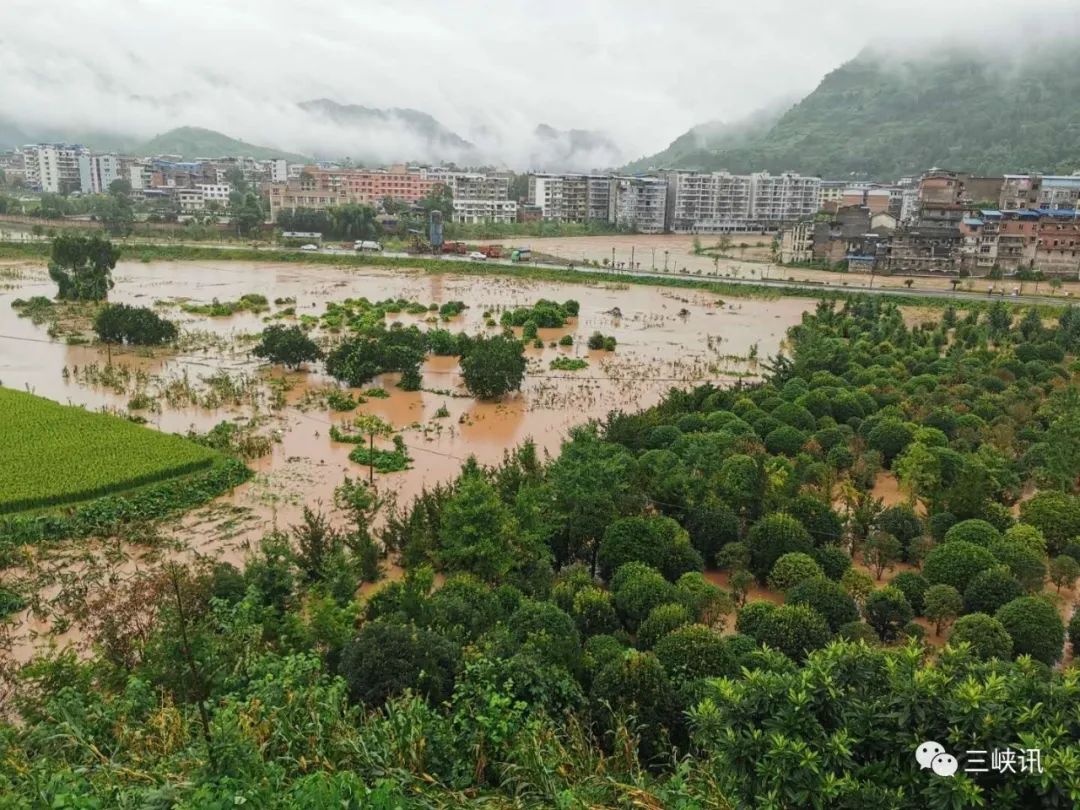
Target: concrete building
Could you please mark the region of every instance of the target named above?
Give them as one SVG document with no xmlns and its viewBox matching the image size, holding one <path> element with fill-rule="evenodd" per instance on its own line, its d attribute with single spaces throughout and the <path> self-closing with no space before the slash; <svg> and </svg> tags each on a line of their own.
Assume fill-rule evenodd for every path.
<svg viewBox="0 0 1080 810">
<path fill-rule="evenodd" d="M 64 144 L 36 144 L 24 148 L 25 169 L 27 185 L 34 190 L 43 192 L 65 194 L 83 190 L 80 169 L 80 159 L 89 152 L 83 146 Z"/>
<path fill-rule="evenodd" d="M 809 262 L 813 260 L 814 235 L 815 223 L 811 220 L 805 220 L 784 229 L 781 235 L 780 248 L 780 258 L 782 263 Z"/>
<path fill-rule="evenodd" d="M 284 183 L 288 181 L 289 177 L 289 167 L 287 161 L 283 159 L 270 160 L 270 181 L 277 183 Z"/>
<path fill-rule="evenodd" d="M 90 193 L 99 194 L 108 193 L 112 182 L 119 179 L 124 179 L 123 165 L 121 159 L 115 154 L 93 154 L 86 152 L 79 155 L 80 189 L 83 193 Z"/>
<path fill-rule="evenodd" d="M 290 176 L 285 182 L 271 182 L 268 189 L 272 222 L 281 210 L 294 210 L 298 208 L 324 209 L 350 203 L 355 203 L 374 206 L 387 197 L 404 203 L 415 203 L 429 195 L 437 185 L 446 184 L 449 175 L 446 171 L 415 168 L 400 165 L 381 170 L 328 168 L 306 165 L 296 177 Z M 293 166 L 286 171 L 291 175 Z"/>
<path fill-rule="evenodd" d="M 214 184 L 197 184 L 196 188 L 202 193 L 204 204 L 215 203 L 222 209 L 228 207 L 232 190 L 232 186 L 228 183 L 216 183 Z"/>
<path fill-rule="evenodd" d="M 665 229 L 665 217 L 667 197 L 667 183 L 663 178 L 639 176 L 616 176 L 610 180 L 609 220 L 618 226 L 641 233 L 662 233 Z"/>
<path fill-rule="evenodd" d="M 666 175 L 667 185 L 667 229 L 676 233 L 692 233 L 711 234 L 750 230 L 753 211 L 751 176 L 731 174 L 727 172 L 700 173 L 694 172 L 671 172 Z"/>
<path fill-rule="evenodd" d="M 820 209 L 820 179 L 791 173 L 772 175 L 766 172 L 735 176 L 726 172 L 699 173 L 693 172 L 670 172 L 665 175 L 667 183 L 668 229 L 677 233 L 700 233 L 705 234 L 775 230 L 813 215 Z"/>
<path fill-rule="evenodd" d="M 528 204 L 540 208 L 543 220 L 582 223 L 592 221 L 608 222 L 610 205 L 611 179 L 609 175 L 578 174 L 530 174 L 528 189 Z"/>
<path fill-rule="evenodd" d="M 1070 175 L 1005 175 L 998 202 L 999 210 L 1003 211 L 1033 209 L 1076 209 L 1080 200 L 1080 173 Z"/>
<path fill-rule="evenodd" d="M 517 202 L 509 198 L 510 175 L 505 173 L 476 173 L 452 172 L 445 175 L 445 182 L 451 192 L 453 203 L 452 221 L 460 223 L 488 222 L 493 223 L 511 223 L 517 220 Z"/>
<path fill-rule="evenodd" d="M 829 210 L 834 212 L 841 204 L 845 189 L 849 185 L 844 181 L 834 181 L 822 180 L 819 187 L 818 204 L 819 210 Z"/>
</svg>

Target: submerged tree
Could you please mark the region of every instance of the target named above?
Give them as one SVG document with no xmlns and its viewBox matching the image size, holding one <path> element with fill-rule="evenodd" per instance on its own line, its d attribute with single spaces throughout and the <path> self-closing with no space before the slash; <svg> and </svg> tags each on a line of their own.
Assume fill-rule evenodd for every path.
<svg viewBox="0 0 1080 810">
<path fill-rule="evenodd" d="M 121 252 L 109 241 L 96 236 L 91 237 L 71 236 L 63 235 L 53 239 L 50 262 L 48 266 L 50 278 L 58 285 L 57 299 L 74 301 L 104 301 L 113 285 L 111 274 Z"/>
</svg>

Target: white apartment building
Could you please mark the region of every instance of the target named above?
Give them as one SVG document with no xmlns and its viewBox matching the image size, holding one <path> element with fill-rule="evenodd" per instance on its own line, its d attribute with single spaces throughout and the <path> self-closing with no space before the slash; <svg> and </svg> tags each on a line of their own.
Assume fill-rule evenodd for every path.
<svg viewBox="0 0 1080 810">
<path fill-rule="evenodd" d="M 29 146 L 24 149 L 25 170 L 27 184 L 34 190 L 52 193 L 69 193 L 82 190 L 80 167 L 80 157 L 89 152 L 82 146 L 63 144 L 38 144 Z"/>
<path fill-rule="evenodd" d="M 280 183 L 288 182 L 289 177 L 288 164 L 286 160 L 282 159 L 270 160 L 270 176 L 271 182 Z"/>
<path fill-rule="evenodd" d="M 218 183 L 214 184 L 197 184 L 195 187 L 201 191 L 204 204 L 214 202 L 218 203 L 221 209 L 227 208 L 232 190 L 231 184 L 227 183 Z"/>
<path fill-rule="evenodd" d="M 765 172 L 751 174 L 751 218 L 753 223 L 762 230 L 771 230 L 781 227 L 784 223 L 794 222 L 813 215 L 819 210 L 818 202 L 821 179 L 816 177 L 805 177 L 795 173 L 785 173 L 775 176 Z"/>
<path fill-rule="evenodd" d="M 700 233 L 705 234 L 772 230 L 815 214 L 821 208 L 821 179 L 791 173 L 775 175 L 764 172 L 747 175 L 734 175 L 727 172 L 698 173 L 694 172 L 674 172 L 668 174 L 668 228 L 675 233 Z"/>
<path fill-rule="evenodd" d="M 451 192 L 453 203 L 452 222 L 471 223 L 482 222 L 505 223 L 515 222 L 517 215 L 517 203 L 509 198 L 510 177 L 506 174 L 498 173 L 480 173 L 455 172 L 446 174 L 445 183 Z"/>
<path fill-rule="evenodd" d="M 531 174 L 529 178 L 528 203 L 540 208 L 543 219 L 552 221 L 569 222 L 608 221 L 610 205 L 611 179 L 609 175 L 569 174 Z"/>
<path fill-rule="evenodd" d="M 662 233 L 665 229 L 665 216 L 667 205 L 667 182 L 664 178 L 652 177 L 638 177 L 616 176 L 610 180 L 609 221 L 621 227 L 644 233 Z"/>
<path fill-rule="evenodd" d="M 122 161 L 119 157 L 113 154 L 92 154 L 87 151 L 79 155 L 80 189 L 84 193 L 102 194 L 108 192 L 112 182 L 124 177 Z"/>
</svg>

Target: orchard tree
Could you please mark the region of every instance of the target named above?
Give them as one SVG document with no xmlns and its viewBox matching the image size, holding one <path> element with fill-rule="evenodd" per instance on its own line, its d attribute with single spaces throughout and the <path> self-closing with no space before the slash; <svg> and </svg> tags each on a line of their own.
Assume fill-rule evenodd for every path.
<svg viewBox="0 0 1080 810">
<path fill-rule="evenodd" d="M 809 534 L 800 522 L 791 516 L 782 512 L 768 515 L 753 525 L 748 534 L 747 541 L 751 556 L 750 569 L 763 585 L 773 566 L 780 557 L 789 552 L 810 553 L 813 549 L 813 543 Z"/>
<path fill-rule="evenodd" d="M 923 575 L 915 572 L 904 571 L 896 575 L 889 584 L 903 592 L 916 615 L 923 615 L 925 606 L 925 592 L 929 588 L 929 584 Z"/>
<path fill-rule="evenodd" d="M 943 628 L 957 618 L 963 612 L 963 599 L 960 593 L 955 587 L 945 584 L 936 584 L 928 588 L 924 596 L 926 618 L 935 623 L 935 635 L 940 636 Z"/>
<path fill-rule="evenodd" d="M 801 581 L 785 592 L 785 599 L 787 604 L 804 605 L 813 609 L 825 618 L 831 630 L 835 633 L 842 625 L 859 620 L 859 611 L 855 601 L 838 583 L 824 577 L 819 576 Z"/>
<path fill-rule="evenodd" d="M 1072 556 L 1060 555 L 1051 560 L 1049 567 L 1049 578 L 1055 586 L 1058 593 L 1060 593 L 1062 586 L 1070 590 L 1080 575 L 1080 564 Z"/>
<path fill-rule="evenodd" d="M 864 560 L 874 573 L 877 580 L 880 581 L 885 569 L 891 570 L 902 555 L 903 547 L 900 541 L 894 536 L 884 531 L 874 531 L 863 545 L 863 556 Z"/>
<path fill-rule="evenodd" d="M 1021 504 L 1020 513 L 1021 522 L 1035 527 L 1041 531 L 1046 539 L 1048 552 L 1053 555 L 1059 555 L 1069 541 L 1080 536 L 1080 497 L 1057 491 L 1043 491 Z"/>
<path fill-rule="evenodd" d="M 1013 641 L 1005 627 L 996 619 L 984 613 L 976 612 L 960 617 L 954 624 L 949 639 L 949 645 L 969 644 L 974 654 L 981 660 L 999 659 L 1008 660 L 1012 656 Z"/>
<path fill-rule="evenodd" d="M 989 549 L 1001 539 L 1001 533 L 989 522 L 979 519 L 968 519 L 957 523 L 950 527 L 946 532 L 943 539 L 944 543 L 962 541 Z"/>
<path fill-rule="evenodd" d="M 1006 566 L 999 566 L 981 572 L 974 577 L 964 592 L 964 613 L 983 613 L 991 616 L 1003 605 L 1023 595 L 1025 589 Z"/>
<path fill-rule="evenodd" d="M 679 627 L 690 624 L 693 619 L 689 611 L 684 605 L 675 603 L 667 603 L 653 608 L 639 626 L 637 636 L 638 647 L 642 649 L 652 649 L 660 639 Z"/>
<path fill-rule="evenodd" d="M 393 696 L 412 690 L 437 703 L 449 698 L 453 688 L 459 655 L 457 647 L 438 634 L 407 624 L 392 622 L 376 621 L 365 624 L 352 642 L 344 648 L 340 668 L 352 699 L 370 707 L 377 707 Z"/>
<path fill-rule="evenodd" d="M 823 571 L 816 561 L 809 555 L 801 552 L 790 552 L 781 556 L 773 566 L 769 574 L 768 581 L 769 587 L 776 591 L 785 592 L 790 588 L 806 580 L 817 577 L 823 577 Z"/>
<path fill-rule="evenodd" d="M 841 586 L 857 603 L 862 604 L 874 588 L 874 581 L 871 575 L 859 569 L 851 567 L 844 573 L 840 581 Z"/>
<path fill-rule="evenodd" d="M 660 638 L 655 645 L 654 652 L 669 677 L 677 682 L 702 678 L 727 677 L 735 675 L 737 671 L 736 663 L 724 638 L 718 633 L 703 625 L 689 624 L 677 628 Z"/>
<path fill-rule="evenodd" d="M 495 490 L 481 473 L 466 474 L 459 480 L 455 491 L 443 507 L 439 530 L 438 560 L 447 570 L 471 572 L 484 581 L 495 583 L 502 582 L 513 567 L 520 563 L 521 550 L 516 548 L 519 535 L 513 514 L 500 498 Z"/>
<path fill-rule="evenodd" d="M 317 360 L 323 358 L 323 352 L 315 342 L 298 326 L 288 326 L 276 324 L 264 329 L 257 344 L 251 351 L 257 356 L 265 359 L 272 363 L 282 364 L 291 369 L 296 369 L 303 363 Z"/>
<path fill-rule="evenodd" d="M 582 637 L 613 633 L 619 629 L 619 622 L 614 607 L 612 596 L 609 592 L 593 586 L 588 586 L 577 592 L 573 598 L 572 613 Z"/>
<path fill-rule="evenodd" d="M 1013 652 L 1015 656 L 1026 655 L 1051 666 L 1062 656 L 1065 631 L 1064 625 L 1054 605 L 1046 598 L 1039 596 L 1026 596 L 1014 600 L 1000 608 L 994 616 L 1002 624 L 1013 640 Z"/>
<path fill-rule="evenodd" d="M 888 642 L 896 639 L 905 626 L 913 618 L 914 613 L 908 601 L 901 590 L 890 585 L 879 590 L 875 590 L 867 597 L 864 608 L 867 623 L 875 630 L 882 641 Z"/>
<path fill-rule="evenodd" d="M 518 340 L 501 335 L 489 337 L 480 336 L 471 341 L 466 353 L 460 360 L 462 378 L 469 393 L 481 400 L 496 400 L 511 391 L 519 390 L 525 373 L 526 363 L 523 344 Z"/>
<path fill-rule="evenodd" d="M 769 612 L 762 620 L 755 635 L 758 642 L 780 651 L 796 662 L 802 662 L 810 652 L 824 647 L 829 641 L 831 634 L 825 618 L 814 610 L 804 605 L 782 605 Z"/>
<path fill-rule="evenodd" d="M 931 584 L 946 584 L 962 592 L 979 572 L 993 567 L 998 563 L 992 553 L 985 548 L 960 540 L 956 540 L 936 547 L 927 555 L 923 568 L 924 575 Z"/>
<path fill-rule="evenodd" d="M 991 549 L 997 561 L 1006 566 L 1027 591 L 1034 592 L 1041 590 L 1047 575 L 1047 568 L 1044 554 L 1028 543 L 1013 537 L 1005 537 Z"/>
<path fill-rule="evenodd" d="M 106 299 L 109 291 L 114 286 L 111 274 L 120 255 L 120 250 L 109 241 L 96 236 L 88 237 L 62 235 L 55 238 L 52 243 L 51 258 L 48 267 L 50 277 L 58 286 L 57 298 L 61 300 L 80 301 L 101 301 Z"/>
</svg>

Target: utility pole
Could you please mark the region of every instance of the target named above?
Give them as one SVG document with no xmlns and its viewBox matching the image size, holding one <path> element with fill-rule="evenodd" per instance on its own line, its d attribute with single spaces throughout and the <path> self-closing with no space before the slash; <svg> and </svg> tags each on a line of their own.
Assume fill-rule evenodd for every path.
<svg viewBox="0 0 1080 810">
<path fill-rule="evenodd" d="M 630 270 L 632 271 L 634 270 L 634 266 L 635 246 L 632 244 L 631 249 Z"/>
</svg>

